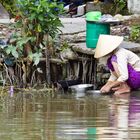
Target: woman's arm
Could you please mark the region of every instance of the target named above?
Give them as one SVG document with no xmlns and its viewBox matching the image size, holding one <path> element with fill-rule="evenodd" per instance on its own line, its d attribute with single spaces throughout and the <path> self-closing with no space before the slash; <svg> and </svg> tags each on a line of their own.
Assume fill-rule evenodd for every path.
<svg viewBox="0 0 140 140">
<path fill-rule="evenodd" d="M 127 81 L 128 77 L 129 77 L 128 70 L 128 60 L 127 56 L 128 56 L 126 52 L 123 51 L 121 52 L 117 55 L 117 71 L 119 72 L 117 81 L 123 82 Z"/>
</svg>

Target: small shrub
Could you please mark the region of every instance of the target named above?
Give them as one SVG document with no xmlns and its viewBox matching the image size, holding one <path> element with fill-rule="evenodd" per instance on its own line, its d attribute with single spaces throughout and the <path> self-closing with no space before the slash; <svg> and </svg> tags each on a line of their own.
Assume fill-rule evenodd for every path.
<svg viewBox="0 0 140 140">
<path fill-rule="evenodd" d="M 128 14 L 127 4 L 127 0 L 114 0 L 113 6 L 112 9 L 114 14 L 126 14 L 127 13 Z"/>
<path fill-rule="evenodd" d="M 135 42 L 140 43 L 140 25 L 134 25 L 136 26 L 132 26 L 131 29 L 130 36 L 130 40 Z"/>
</svg>

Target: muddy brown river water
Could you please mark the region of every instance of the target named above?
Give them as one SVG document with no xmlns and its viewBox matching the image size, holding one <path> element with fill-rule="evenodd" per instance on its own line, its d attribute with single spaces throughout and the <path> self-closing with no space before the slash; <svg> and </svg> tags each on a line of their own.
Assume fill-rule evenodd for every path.
<svg viewBox="0 0 140 140">
<path fill-rule="evenodd" d="M 91 94 L 68 94 L 55 93 L 51 94 L 38 92 L 36 93 L 20 93 L 16 94 L 12 97 L 8 96 L 8 95 L 0 98 L 0 140 L 132 140 L 140 140 L 140 92 L 136 92 L 131 94 L 131 96 L 127 94 L 122 95 L 118 97 L 111 95 L 112 96 L 107 95 L 103 96 L 98 94 L 93 95 Z"/>
</svg>

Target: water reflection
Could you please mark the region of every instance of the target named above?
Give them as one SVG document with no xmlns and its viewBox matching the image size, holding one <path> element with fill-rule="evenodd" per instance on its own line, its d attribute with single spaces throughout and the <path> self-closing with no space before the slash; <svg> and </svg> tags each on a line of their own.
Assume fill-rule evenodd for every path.
<svg viewBox="0 0 140 140">
<path fill-rule="evenodd" d="M 47 93 L 22 93 L 14 94 L 14 97 L 7 96 L 1 97 L 0 102 L 0 140 L 127 140 L 131 139 L 140 140 L 140 98 L 138 97 L 139 93 L 138 92 L 132 96 L 125 94 L 118 97 L 114 96 L 89 95 L 83 94 L 81 98 L 79 95 L 71 94 L 55 94 L 51 95 Z"/>
</svg>

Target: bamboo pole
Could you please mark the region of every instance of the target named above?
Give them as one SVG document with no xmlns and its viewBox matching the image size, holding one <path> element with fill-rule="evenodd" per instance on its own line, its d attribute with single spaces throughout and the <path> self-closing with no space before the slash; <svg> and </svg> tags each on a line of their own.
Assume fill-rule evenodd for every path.
<svg viewBox="0 0 140 140">
<path fill-rule="evenodd" d="M 46 47 L 45 51 L 46 59 L 46 81 L 49 86 L 51 83 L 50 70 L 50 58 L 49 45 L 49 37 L 50 36 L 46 35 L 47 40 L 46 41 Z"/>
</svg>

